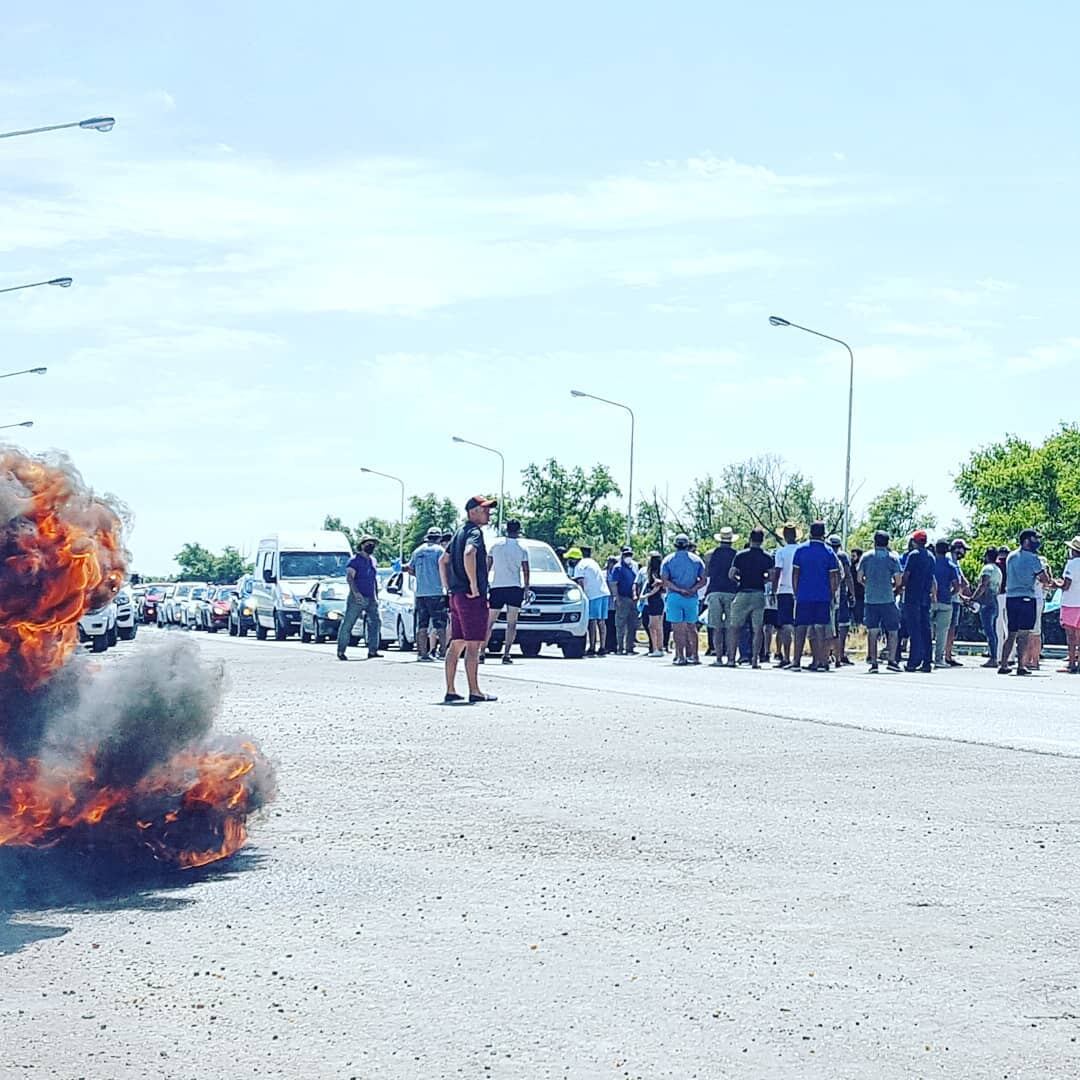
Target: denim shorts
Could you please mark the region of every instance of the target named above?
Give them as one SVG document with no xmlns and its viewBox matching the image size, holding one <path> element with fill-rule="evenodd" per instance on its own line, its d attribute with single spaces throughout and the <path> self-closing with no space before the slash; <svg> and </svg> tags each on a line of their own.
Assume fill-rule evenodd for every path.
<svg viewBox="0 0 1080 1080">
<path fill-rule="evenodd" d="M 590 620 L 597 620 L 602 621 L 606 620 L 608 615 L 610 602 L 610 597 L 605 595 L 593 599 L 589 601 L 589 607 L 588 616 Z"/>
<path fill-rule="evenodd" d="M 899 631 L 901 622 L 899 611 L 895 603 L 887 603 L 877 604 L 869 603 L 864 605 L 864 611 L 865 625 L 868 631 L 881 630 L 887 632 Z"/>
<path fill-rule="evenodd" d="M 667 621 L 673 624 L 680 623 L 686 623 L 697 624 L 699 615 L 699 602 L 696 594 L 688 597 L 670 591 L 665 598 L 665 614 Z"/>
</svg>

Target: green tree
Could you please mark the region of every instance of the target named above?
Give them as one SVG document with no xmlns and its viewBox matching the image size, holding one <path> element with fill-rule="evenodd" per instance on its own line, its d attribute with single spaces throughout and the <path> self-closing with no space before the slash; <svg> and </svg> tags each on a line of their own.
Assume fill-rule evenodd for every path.
<svg viewBox="0 0 1080 1080">
<path fill-rule="evenodd" d="M 852 531 L 851 544 L 866 550 L 873 548 L 873 534 L 879 530 L 885 530 L 895 540 L 903 540 L 918 528 L 933 529 L 937 522 L 936 517 L 925 508 L 925 496 L 910 486 L 893 485 L 886 488 L 871 501 L 858 526 Z"/>
<path fill-rule="evenodd" d="M 225 547 L 220 555 L 216 555 L 199 543 L 185 543 L 175 559 L 181 568 L 176 580 L 205 581 L 211 583 L 232 583 L 245 573 L 251 572 L 253 564 L 244 560 L 237 549 L 231 546 Z"/>
<path fill-rule="evenodd" d="M 587 474 L 581 466 L 563 467 L 553 458 L 541 465 L 531 464 L 521 472 L 524 491 L 517 503 L 515 512 L 521 519 L 526 535 L 543 540 L 554 546 L 587 543 L 599 549 L 612 548 L 625 536 L 626 520 L 624 515 L 604 504 L 609 496 L 622 494 L 606 465 L 596 464 Z"/>
<path fill-rule="evenodd" d="M 364 518 L 354 526 L 347 526 L 339 516 L 326 515 L 322 526 L 324 530 L 342 532 L 347 538 L 354 552 L 358 547 L 360 538 L 365 535 L 371 535 L 381 542 L 378 554 L 387 558 L 396 556 L 399 530 L 399 523 L 375 517 Z"/>
<path fill-rule="evenodd" d="M 457 530 L 462 514 L 452 500 L 430 493 L 410 497 L 410 514 L 405 523 L 405 553 L 407 558 L 416 547 L 423 542 L 428 529 L 434 526 L 442 530 Z"/>
<path fill-rule="evenodd" d="M 973 452 L 956 477 L 955 488 L 970 512 L 973 533 L 982 543 L 1015 545 L 1020 530 L 1030 527 L 1038 529 L 1043 535 L 1048 556 L 1054 564 L 1060 564 L 1066 556 L 1066 541 L 1080 531 L 1080 427 L 1067 423 L 1038 446 L 1012 435 L 1003 440 Z"/>
<path fill-rule="evenodd" d="M 253 563 L 245 560 L 237 549 L 232 546 L 226 546 L 215 560 L 216 564 L 214 582 L 225 584 L 234 582 L 245 574 L 253 572 Z"/>
</svg>

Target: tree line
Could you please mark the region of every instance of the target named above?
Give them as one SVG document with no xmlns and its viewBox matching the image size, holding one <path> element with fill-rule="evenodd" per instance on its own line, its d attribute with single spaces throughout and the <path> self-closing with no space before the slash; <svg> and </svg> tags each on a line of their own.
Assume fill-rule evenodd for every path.
<svg viewBox="0 0 1080 1080">
<path fill-rule="evenodd" d="M 1056 566 L 1066 558 L 1066 542 L 1080 532 L 1080 426 L 1065 423 L 1039 445 L 1012 435 L 972 452 L 956 474 L 955 488 L 969 516 L 966 521 L 954 520 L 942 529 L 943 536 L 963 535 L 972 547 L 969 570 L 976 571 L 984 546 L 1014 545 L 1020 529 L 1034 527 L 1044 535 L 1044 552 Z M 719 527 L 729 525 L 744 538 L 754 526 L 764 529 L 767 539 L 779 545 L 783 523 L 793 520 L 804 529 L 813 520 L 824 520 L 828 532 L 840 532 L 843 513 L 842 500 L 820 493 L 810 479 L 776 455 L 762 455 L 725 466 L 717 476 L 707 474 L 693 480 L 684 496 L 675 502 L 655 487 L 636 503 L 632 524 L 632 545 L 639 556 L 650 550 L 669 551 L 676 533 L 685 532 L 706 551 Z M 521 473 L 521 491 L 507 495 L 503 518 L 519 518 L 526 536 L 546 541 L 554 547 L 589 543 L 600 556 L 616 552 L 626 539 L 626 516 L 614 504 L 624 494 L 606 464 L 567 466 L 554 459 L 528 465 Z M 852 524 L 849 546 L 872 548 L 874 531 L 882 528 L 898 541 L 920 527 L 932 530 L 939 524 L 914 486 L 891 485 L 877 494 Z M 420 544 L 430 526 L 452 531 L 462 522 L 463 510 L 455 500 L 431 492 L 410 497 L 404 532 L 406 554 Z M 233 581 L 251 568 L 234 546 L 216 554 L 196 543 L 186 543 L 176 557 L 182 580 Z M 322 527 L 343 532 L 354 546 L 367 532 L 381 540 L 380 559 L 389 562 L 397 553 L 399 522 L 368 516 L 349 526 L 340 514 L 327 514 Z"/>
</svg>

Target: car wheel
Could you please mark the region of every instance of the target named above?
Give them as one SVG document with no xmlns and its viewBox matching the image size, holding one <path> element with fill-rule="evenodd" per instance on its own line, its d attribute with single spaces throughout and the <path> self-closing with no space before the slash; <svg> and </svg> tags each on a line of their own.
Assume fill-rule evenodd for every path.
<svg viewBox="0 0 1080 1080">
<path fill-rule="evenodd" d="M 273 616 L 276 640 L 284 640 L 288 638 L 289 634 L 288 628 L 283 619 L 275 611 Z"/>
<path fill-rule="evenodd" d="M 313 639 L 316 644 L 322 644 L 326 642 L 328 635 L 320 630 L 319 618 L 316 615 L 313 619 Z"/>
<path fill-rule="evenodd" d="M 415 645 L 408 640 L 403 621 L 399 615 L 397 622 L 397 642 L 399 651 L 404 652 L 412 652 Z"/>
<path fill-rule="evenodd" d="M 102 634 L 92 638 L 92 651 L 96 653 L 104 653 L 108 647 L 108 643 L 107 634 Z"/>
<path fill-rule="evenodd" d="M 301 616 L 300 637 L 301 642 L 307 644 L 312 642 L 312 635 L 309 631 L 305 629 L 305 625 L 302 617 Z"/>
<path fill-rule="evenodd" d="M 242 638 L 247 636 L 248 630 L 249 629 L 244 622 L 243 616 L 239 616 L 237 623 L 237 636 Z"/>
<path fill-rule="evenodd" d="M 118 634 L 120 639 L 126 641 L 133 640 L 136 635 L 136 628 L 133 626 L 119 629 Z"/>
<path fill-rule="evenodd" d="M 106 632 L 107 647 L 114 647 L 118 641 L 118 632 L 115 627 Z"/>
<path fill-rule="evenodd" d="M 524 641 L 519 643 L 520 650 L 523 656 L 530 658 L 534 658 L 539 656 L 542 646 L 540 641 Z"/>
<path fill-rule="evenodd" d="M 268 631 L 266 627 L 264 627 L 256 614 L 254 618 L 254 626 L 256 638 L 261 641 L 267 640 Z"/>
<path fill-rule="evenodd" d="M 238 627 L 231 614 L 230 614 L 229 618 L 228 628 L 229 636 L 238 637 Z"/>
<path fill-rule="evenodd" d="M 585 650 L 585 640 L 583 637 L 578 639 L 574 639 L 561 645 L 562 654 L 564 658 L 583 658 Z"/>
</svg>

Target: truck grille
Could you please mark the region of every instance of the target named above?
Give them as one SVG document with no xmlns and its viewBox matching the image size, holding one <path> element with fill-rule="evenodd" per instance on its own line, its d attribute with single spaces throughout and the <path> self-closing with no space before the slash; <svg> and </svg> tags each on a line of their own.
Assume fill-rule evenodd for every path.
<svg viewBox="0 0 1080 1080">
<path fill-rule="evenodd" d="M 530 588 L 537 602 L 558 603 L 562 603 L 565 590 L 563 586 L 538 586 Z"/>
</svg>

